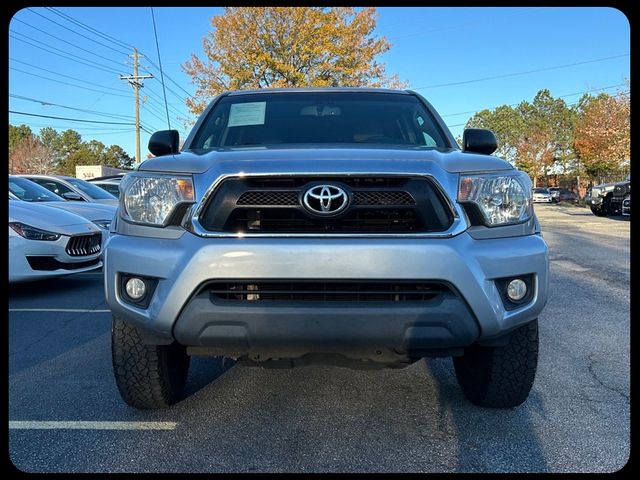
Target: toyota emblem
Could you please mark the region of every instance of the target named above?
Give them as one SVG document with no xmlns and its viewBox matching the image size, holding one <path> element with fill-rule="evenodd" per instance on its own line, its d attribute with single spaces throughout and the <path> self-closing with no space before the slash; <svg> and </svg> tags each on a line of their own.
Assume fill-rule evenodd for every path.
<svg viewBox="0 0 640 480">
<path fill-rule="evenodd" d="M 310 188 L 305 192 L 302 199 L 305 207 L 311 212 L 318 215 L 335 215 L 342 211 L 348 206 L 349 198 L 345 190 L 335 185 L 318 185 Z"/>
</svg>

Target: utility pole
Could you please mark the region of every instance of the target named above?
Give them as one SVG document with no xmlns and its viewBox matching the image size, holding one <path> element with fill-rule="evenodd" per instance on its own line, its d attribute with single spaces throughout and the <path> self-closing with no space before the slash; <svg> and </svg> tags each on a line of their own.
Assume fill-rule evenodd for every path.
<svg viewBox="0 0 640 480">
<path fill-rule="evenodd" d="M 143 88 L 143 80 L 146 79 L 154 78 L 153 75 L 138 75 L 139 54 L 137 49 L 133 47 L 133 75 L 126 76 L 120 75 L 120 80 L 127 80 L 132 86 L 134 90 L 135 106 L 135 118 L 136 140 L 136 163 L 140 165 L 141 161 L 140 134 L 139 98 L 139 92 L 140 88 Z"/>
</svg>

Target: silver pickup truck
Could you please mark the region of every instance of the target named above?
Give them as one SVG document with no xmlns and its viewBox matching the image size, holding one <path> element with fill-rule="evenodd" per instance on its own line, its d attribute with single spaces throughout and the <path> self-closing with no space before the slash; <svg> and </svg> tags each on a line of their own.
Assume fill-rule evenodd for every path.
<svg viewBox="0 0 640 480">
<path fill-rule="evenodd" d="M 403 367 L 425 357 L 451 356 L 462 391 L 473 404 L 488 407 L 514 407 L 526 400 L 534 380 L 538 353 L 538 318 L 547 300 L 548 251 L 533 210 L 530 177 L 494 155 L 497 140 L 490 130 L 465 129 L 461 149 L 429 102 L 415 92 L 365 88 L 309 88 L 226 92 L 216 97 L 202 114 L 180 150 L 177 131 L 155 132 L 148 144 L 154 156 L 122 180 L 119 210 L 106 247 L 105 274 L 106 299 L 113 314 L 112 351 L 115 379 L 125 403 L 143 409 L 164 408 L 180 400 L 192 355 L 233 357 L 238 364 L 277 368 L 319 364 L 364 368 Z"/>
</svg>

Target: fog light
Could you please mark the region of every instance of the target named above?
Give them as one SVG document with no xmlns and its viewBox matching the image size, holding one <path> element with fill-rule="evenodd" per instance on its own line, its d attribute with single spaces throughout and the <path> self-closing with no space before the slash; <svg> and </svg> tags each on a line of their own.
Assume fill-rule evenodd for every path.
<svg viewBox="0 0 640 480">
<path fill-rule="evenodd" d="M 125 286 L 126 292 L 129 297 L 134 300 L 138 300 L 142 298 L 146 292 L 146 286 L 144 281 L 139 278 L 133 277 L 127 281 Z"/>
<path fill-rule="evenodd" d="M 519 279 L 515 279 L 510 281 L 507 287 L 507 294 L 510 300 L 517 302 L 523 299 L 527 293 L 527 285 L 523 280 Z"/>
</svg>

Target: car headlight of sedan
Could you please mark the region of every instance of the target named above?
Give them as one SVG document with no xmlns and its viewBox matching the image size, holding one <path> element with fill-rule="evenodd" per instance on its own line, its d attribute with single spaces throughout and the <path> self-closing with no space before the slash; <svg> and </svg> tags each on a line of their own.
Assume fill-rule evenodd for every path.
<svg viewBox="0 0 640 480">
<path fill-rule="evenodd" d="M 111 225 L 111 220 L 108 220 L 104 219 L 106 220 L 97 220 L 93 221 L 93 223 L 102 229 L 107 230 L 109 230 Z"/>
<path fill-rule="evenodd" d="M 458 202 L 477 209 L 482 216 L 484 224 L 491 227 L 525 222 L 533 216 L 532 199 L 532 186 L 530 178 L 526 173 L 519 171 L 511 173 L 482 173 L 470 175 L 461 175 L 458 192 Z"/>
<path fill-rule="evenodd" d="M 9 222 L 9 226 L 17 233 L 24 238 L 31 240 L 54 241 L 58 240 L 62 235 L 36 228 L 20 222 Z"/>
<path fill-rule="evenodd" d="M 135 173 L 125 176 L 120 185 L 121 192 L 120 201 L 120 216 L 126 221 L 138 224 L 162 227 L 167 225 L 172 215 L 179 206 L 194 203 L 194 191 L 192 178 L 188 176 L 176 175 Z"/>
</svg>

